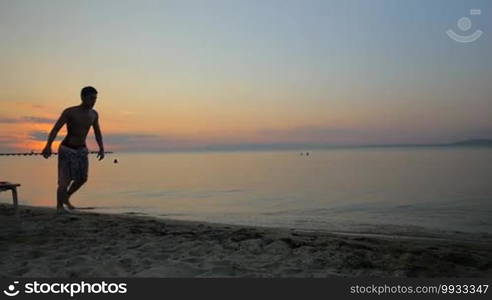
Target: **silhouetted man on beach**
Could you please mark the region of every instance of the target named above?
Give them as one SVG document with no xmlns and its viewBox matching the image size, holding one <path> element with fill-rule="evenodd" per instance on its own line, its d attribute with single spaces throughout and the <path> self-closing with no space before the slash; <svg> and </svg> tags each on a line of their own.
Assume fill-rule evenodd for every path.
<svg viewBox="0 0 492 300">
<path fill-rule="evenodd" d="M 97 98 L 97 90 L 92 87 L 84 87 L 81 91 L 81 97 L 82 103 L 77 106 L 70 107 L 64 110 L 49 134 L 47 143 L 42 152 L 43 156 L 47 158 L 51 156 L 51 146 L 59 131 L 67 123 L 67 134 L 58 149 L 58 178 L 57 201 L 57 213 L 65 213 L 64 204 L 70 209 L 76 209 L 69 201 L 70 196 L 74 193 L 87 181 L 88 171 L 88 150 L 86 144 L 86 137 L 91 126 L 93 126 L 96 139 L 100 149 L 97 156 L 101 161 L 104 157 L 104 147 L 98 119 L 98 114 L 93 108 Z"/>
</svg>

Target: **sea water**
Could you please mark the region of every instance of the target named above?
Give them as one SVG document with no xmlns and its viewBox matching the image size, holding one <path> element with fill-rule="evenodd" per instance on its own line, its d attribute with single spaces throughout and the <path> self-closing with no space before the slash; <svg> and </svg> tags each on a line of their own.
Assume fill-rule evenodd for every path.
<svg viewBox="0 0 492 300">
<path fill-rule="evenodd" d="M 168 218 L 238 224 L 338 231 L 376 231 L 407 228 L 482 233 L 492 233 L 492 148 L 440 147 L 363 148 L 311 150 L 307 156 L 305 151 L 239 151 L 139 153 L 113 153 L 100 162 L 94 155 L 90 155 L 89 180 L 71 200 L 75 206 L 92 207 L 94 211 L 110 213 L 133 213 Z M 22 183 L 18 197 L 21 204 L 54 207 L 56 203 L 57 162 L 56 156 L 46 159 L 39 156 L 0 157 L 0 180 Z M 0 203 L 11 202 L 11 194 L 4 192 L 0 194 Z"/>
</svg>

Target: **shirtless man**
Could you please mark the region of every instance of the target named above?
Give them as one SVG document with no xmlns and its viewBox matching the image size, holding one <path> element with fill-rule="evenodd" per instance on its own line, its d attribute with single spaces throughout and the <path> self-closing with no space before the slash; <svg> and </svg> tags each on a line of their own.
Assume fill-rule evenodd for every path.
<svg viewBox="0 0 492 300">
<path fill-rule="evenodd" d="M 67 134 L 58 149 L 58 178 L 57 201 L 57 213 L 65 213 L 64 204 L 70 209 L 76 209 L 69 201 L 70 196 L 74 193 L 87 181 L 88 171 L 88 150 L 86 146 L 86 137 L 91 126 L 93 126 L 94 131 L 99 148 L 99 152 L 97 156 L 101 161 L 104 157 L 104 148 L 98 118 L 98 114 L 93 108 L 97 98 L 97 90 L 92 87 L 84 87 L 81 91 L 81 97 L 82 103 L 77 106 L 70 107 L 64 110 L 49 134 L 47 143 L 42 153 L 46 159 L 52 155 L 51 146 L 59 130 L 67 123 Z"/>
</svg>

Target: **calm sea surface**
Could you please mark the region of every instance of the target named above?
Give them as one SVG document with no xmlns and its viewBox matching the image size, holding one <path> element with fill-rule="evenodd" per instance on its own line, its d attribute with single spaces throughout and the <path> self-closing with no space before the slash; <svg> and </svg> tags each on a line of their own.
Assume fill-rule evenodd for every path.
<svg viewBox="0 0 492 300">
<path fill-rule="evenodd" d="M 161 217 L 238 224 L 258 225 L 341 231 L 361 231 L 382 228 L 405 228 L 492 233 L 492 148 L 440 148 L 378 148 L 323 150 L 311 151 L 309 156 L 301 156 L 299 151 L 156 153 L 118 153 L 109 155 L 101 163 L 91 154 L 89 182 L 72 198 L 74 205 L 92 207 L 97 211 L 120 213 L 133 212 Z M 26 157 L 0 157 L 0 180 L 21 182 L 20 199 L 22 204 L 54 207 L 56 191 L 56 156 L 46 160 L 38 156 Z M 0 193 L 0 203 L 11 202 L 10 193 Z M 119 160 L 118 164 L 113 163 L 114 158 Z"/>
</svg>

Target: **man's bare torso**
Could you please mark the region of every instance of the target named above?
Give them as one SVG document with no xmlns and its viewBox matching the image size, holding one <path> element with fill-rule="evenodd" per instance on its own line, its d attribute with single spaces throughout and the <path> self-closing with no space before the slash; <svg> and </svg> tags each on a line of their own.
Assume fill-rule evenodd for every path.
<svg viewBox="0 0 492 300">
<path fill-rule="evenodd" d="M 90 109 L 84 108 L 80 106 L 76 106 L 65 109 L 66 114 L 67 134 L 61 144 L 71 148 L 76 149 L 83 147 L 86 147 L 86 138 L 90 128 L 93 125 L 97 118 L 97 113 L 94 109 Z"/>
</svg>

